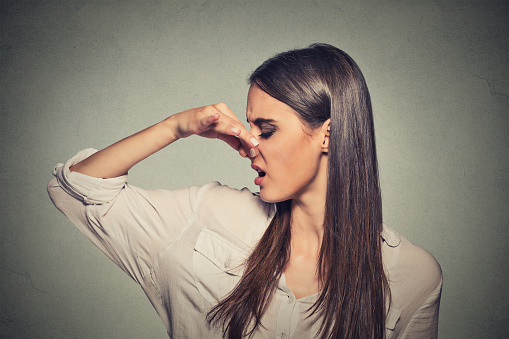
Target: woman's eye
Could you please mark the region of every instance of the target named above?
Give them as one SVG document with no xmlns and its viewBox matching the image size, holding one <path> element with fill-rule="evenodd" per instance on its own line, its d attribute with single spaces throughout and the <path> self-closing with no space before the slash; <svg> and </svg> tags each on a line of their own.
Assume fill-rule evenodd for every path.
<svg viewBox="0 0 509 339">
<path fill-rule="evenodd" d="M 273 135 L 275 131 L 273 130 L 271 131 L 261 132 L 263 133 L 259 134 L 259 137 L 263 139 L 267 139 Z"/>
</svg>

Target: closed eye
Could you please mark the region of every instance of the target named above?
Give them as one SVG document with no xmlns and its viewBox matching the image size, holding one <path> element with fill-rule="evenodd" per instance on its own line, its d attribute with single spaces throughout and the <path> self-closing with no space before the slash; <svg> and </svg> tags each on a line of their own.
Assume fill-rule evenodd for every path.
<svg viewBox="0 0 509 339">
<path fill-rule="evenodd" d="M 260 129 L 260 133 L 258 136 L 263 139 L 267 139 L 271 137 L 276 131 L 278 128 L 275 123 L 276 123 L 275 120 L 271 119 L 263 118 L 258 118 L 253 121 L 254 122 L 249 122 L 251 126 L 255 126 Z"/>
<path fill-rule="evenodd" d="M 272 131 L 262 132 L 263 133 L 259 134 L 259 137 L 263 139 L 267 139 L 271 137 L 275 132 L 275 130 L 270 130 Z"/>
</svg>

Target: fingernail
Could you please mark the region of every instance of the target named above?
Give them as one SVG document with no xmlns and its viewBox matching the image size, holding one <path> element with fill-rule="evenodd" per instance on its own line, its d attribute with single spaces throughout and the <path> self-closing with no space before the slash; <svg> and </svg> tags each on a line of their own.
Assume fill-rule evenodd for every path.
<svg viewBox="0 0 509 339">
<path fill-rule="evenodd" d="M 232 133 L 236 134 L 240 132 L 240 129 L 233 127 L 232 126 L 231 131 Z"/>
<path fill-rule="evenodd" d="M 259 143 L 255 138 L 251 138 L 250 140 L 251 144 L 255 147 L 259 145 Z"/>
<path fill-rule="evenodd" d="M 254 149 L 250 149 L 249 153 L 252 158 L 256 157 L 256 151 Z"/>
</svg>

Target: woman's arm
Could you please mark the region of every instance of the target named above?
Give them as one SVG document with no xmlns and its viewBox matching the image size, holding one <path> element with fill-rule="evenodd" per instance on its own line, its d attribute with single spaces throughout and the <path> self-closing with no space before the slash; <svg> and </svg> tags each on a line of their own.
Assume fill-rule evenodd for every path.
<svg viewBox="0 0 509 339">
<path fill-rule="evenodd" d="M 72 166 L 69 170 L 99 178 L 111 178 L 126 174 L 129 169 L 142 160 L 177 140 L 195 134 L 209 138 L 217 138 L 227 143 L 244 157 L 248 155 L 252 157 L 256 156 L 256 147 L 259 143 L 254 136 L 246 130 L 244 126 L 224 102 L 217 104 L 191 109 L 175 114 L 160 122 L 139 132 L 119 141 Z"/>
<path fill-rule="evenodd" d="M 437 286 L 432 290 L 427 298 L 412 316 L 403 333 L 398 336 L 398 338 L 421 339 L 432 339 L 438 337 L 438 330 L 439 312 L 442 284 L 441 275 Z"/>
</svg>

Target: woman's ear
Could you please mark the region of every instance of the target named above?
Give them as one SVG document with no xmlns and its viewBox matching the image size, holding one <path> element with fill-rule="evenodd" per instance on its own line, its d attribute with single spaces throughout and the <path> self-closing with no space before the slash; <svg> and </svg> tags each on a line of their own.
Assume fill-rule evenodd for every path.
<svg viewBox="0 0 509 339">
<path fill-rule="evenodd" d="M 322 150 L 324 153 L 328 153 L 329 144 L 330 128 L 330 119 L 327 119 L 323 124 L 321 128 L 322 140 Z"/>
</svg>

